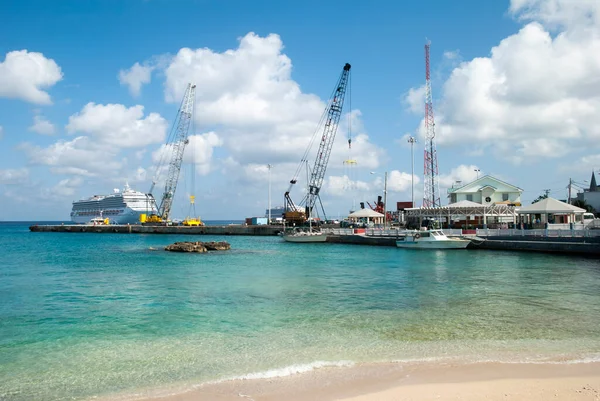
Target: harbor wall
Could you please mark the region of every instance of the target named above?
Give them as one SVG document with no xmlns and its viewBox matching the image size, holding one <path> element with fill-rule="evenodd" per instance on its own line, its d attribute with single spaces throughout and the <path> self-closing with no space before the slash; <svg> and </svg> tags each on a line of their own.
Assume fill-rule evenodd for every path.
<svg viewBox="0 0 600 401">
<path fill-rule="evenodd" d="M 252 225 L 247 225 L 205 226 L 198 227 L 178 226 L 126 225 L 35 225 L 29 227 L 31 232 L 52 232 L 75 233 L 109 233 L 132 234 L 173 234 L 196 235 L 236 235 L 259 236 L 273 236 L 278 234 L 282 230 L 282 226 Z"/>
</svg>

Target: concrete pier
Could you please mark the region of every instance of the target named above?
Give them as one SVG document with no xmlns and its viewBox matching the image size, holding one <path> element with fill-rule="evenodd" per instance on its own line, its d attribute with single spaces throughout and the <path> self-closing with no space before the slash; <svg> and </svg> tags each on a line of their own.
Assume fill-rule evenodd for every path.
<svg viewBox="0 0 600 401">
<path fill-rule="evenodd" d="M 267 236 L 274 236 L 283 230 L 283 226 L 257 225 L 237 225 L 193 227 L 181 226 L 120 225 L 34 225 L 29 227 L 32 232 L 92 233 L 148 234 L 220 235 Z M 540 252 L 563 254 L 574 254 L 600 256 L 600 236 L 592 236 L 588 237 L 574 236 L 547 237 L 536 235 L 506 235 L 484 236 L 480 234 L 466 249 L 475 250 L 498 250 Z M 328 235 L 327 242 L 332 243 L 396 247 L 396 235 L 357 235 L 337 233 Z"/>
<path fill-rule="evenodd" d="M 176 234 L 199 235 L 237 235 L 260 236 L 274 236 L 284 229 L 280 226 L 258 225 L 236 225 L 214 226 L 189 227 L 187 226 L 162 226 L 140 225 L 34 225 L 29 227 L 30 231 L 35 232 L 51 232 L 74 233 L 109 233 L 132 234 Z"/>
</svg>

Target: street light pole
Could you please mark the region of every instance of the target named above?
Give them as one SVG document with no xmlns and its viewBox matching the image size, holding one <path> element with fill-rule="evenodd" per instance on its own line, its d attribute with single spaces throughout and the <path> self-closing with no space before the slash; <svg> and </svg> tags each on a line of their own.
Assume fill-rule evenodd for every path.
<svg viewBox="0 0 600 401">
<path fill-rule="evenodd" d="M 416 207 L 414 205 L 414 150 L 413 152 L 414 144 L 417 142 L 415 137 L 409 136 L 408 141 L 411 145 L 411 199 L 412 207 Z"/>
<path fill-rule="evenodd" d="M 271 222 L 271 168 L 274 167 L 270 164 L 267 165 L 268 171 L 268 223 L 270 226 Z"/>
<path fill-rule="evenodd" d="M 474 170 L 477 174 L 477 180 L 478 178 L 478 174 L 479 176 L 480 169 L 476 169 Z"/>
</svg>

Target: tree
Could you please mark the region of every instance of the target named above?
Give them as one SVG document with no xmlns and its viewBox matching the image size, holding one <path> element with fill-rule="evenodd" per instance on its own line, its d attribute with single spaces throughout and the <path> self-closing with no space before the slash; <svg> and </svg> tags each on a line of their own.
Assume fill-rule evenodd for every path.
<svg viewBox="0 0 600 401">
<path fill-rule="evenodd" d="M 538 196 L 538 198 L 537 198 L 531 202 L 533 203 L 532 204 L 536 203 L 547 198 L 548 198 L 548 194 L 546 192 L 546 194 Z"/>
<path fill-rule="evenodd" d="M 596 212 L 594 208 L 590 205 L 585 202 L 585 200 L 583 200 L 577 199 L 572 202 L 572 205 L 586 210 L 586 212 L 596 213 L 594 212 Z"/>
</svg>

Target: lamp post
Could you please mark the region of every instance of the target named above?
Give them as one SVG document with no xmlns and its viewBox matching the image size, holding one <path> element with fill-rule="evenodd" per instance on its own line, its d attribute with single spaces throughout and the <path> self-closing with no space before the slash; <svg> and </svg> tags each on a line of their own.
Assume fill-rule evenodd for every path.
<svg viewBox="0 0 600 401">
<path fill-rule="evenodd" d="M 414 205 L 414 151 L 413 153 L 414 144 L 417 142 L 415 137 L 409 136 L 408 141 L 411 145 L 411 199 L 412 207 L 416 207 Z"/>
<path fill-rule="evenodd" d="M 479 176 L 480 169 L 476 169 L 474 170 L 477 174 L 477 180 L 478 178 L 478 174 Z"/>
<path fill-rule="evenodd" d="M 270 226 L 271 222 L 271 168 L 274 167 L 270 164 L 267 165 L 268 171 L 268 223 Z"/>
</svg>

